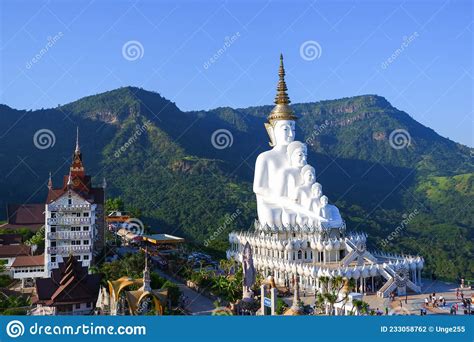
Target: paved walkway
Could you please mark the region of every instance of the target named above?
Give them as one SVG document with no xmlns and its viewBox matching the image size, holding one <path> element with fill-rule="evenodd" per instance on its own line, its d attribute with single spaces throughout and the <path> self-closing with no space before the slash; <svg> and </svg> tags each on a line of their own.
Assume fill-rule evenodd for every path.
<svg viewBox="0 0 474 342">
<path fill-rule="evenodd" d="M 196 291 L 188 287 L 184 284 L 160 270 L 157 269 L 152 270 L 160 275 L 160 276 L 177 284 L 177 285 L 183 294 L 187 298 L 185 308 L 193 315 L 210 315 L 215 308 L 212 300 L 202 295 Z"/>
<path fill-rule="evenodd" d="M 425 307 L 425 299 L 431 294 L 436 293 L 436 297 L 443 296 L 446 300 L 446 306 L 433 308 L 430 304 L 427 308 L 427 315 L 436 314 L 442 314 L 446 315 L 450 314 L 450 309 L 453 304 L 458 303 L 459 309 L 457 315 L 463 315 L 462 305 L 461 300 L 456 298 L 456 293 L 457 285 L 453 283 L 423 279 L 422 294 L 411 294 L 407 296 L 396 297 L 393 302 L 388 298 L 381 298 L 375 295 L 364 295 L 363 300 L 369 304 L 370 308 L 376 310 L 378 307 L 385 315 L 385 308 L 389 309 L 389 315 L 420 315 L 420 310 Z M 301 299 L 305 304 L 314 304 L 315 299 L 314 296 L 303 296 L 302 294 Z M 464 298 L 471 298 L 474 294 L 473 290 L 464 289 Z M 293 296 L 284 299 L 287 304 L 291 305 Z"/>
</svg>

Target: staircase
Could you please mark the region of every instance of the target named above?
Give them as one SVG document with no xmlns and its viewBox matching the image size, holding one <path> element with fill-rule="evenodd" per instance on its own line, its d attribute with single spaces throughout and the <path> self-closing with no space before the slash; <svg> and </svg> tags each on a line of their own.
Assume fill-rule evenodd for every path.
<svg viewBox="0 0 474 342">
<path fill-rule="evenodd" d="M 388 294 L 395 290 L 396 286 L 397 287 L 395 282 L 393 278 L 390 278 L 377 292 L 377 296 L 382 298 L 387 297 L 388 297 Z"/>
<path fill-rule="evenodd" d="M 377 291 L 377 296 L 382 297 L 382 298 L 388 296 L 388 294 L 397 288 L 395 280 L 398 276 L 396 273 L 389 265 L 385 264 L 384 267 L 379 269 L 380 274 L 388 281 Z M 410 280 L 406 278 L 406 287 L 412 290 L 417 293 L 421 293 L 421 287 L 415 284 Z"/>
</svg>

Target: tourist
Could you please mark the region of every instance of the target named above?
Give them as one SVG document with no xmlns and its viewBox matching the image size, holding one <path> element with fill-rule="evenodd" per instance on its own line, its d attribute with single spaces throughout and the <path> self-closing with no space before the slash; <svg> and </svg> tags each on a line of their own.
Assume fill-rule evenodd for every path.
<svg viewBox="0 0 474 342">
<path fill-rule="evenodd" d="M 385 315 L 388 315 L 389 311 L 388 307 L 385 307 Z"/>
<path fill-rule="evenodd" d="M 428 298 L 425 297 L 424 302 L 425 300 L 425 306 L 427 307 L 429 305 L 429 301 Z"/>
<path fill-rule="evenodd" d="M 456 289 L 456 297 L 459 301 L 459 289 Z"/>
<path fill-rule="evenodd" d="M 402 308 L 403 307 L 403 303 L 401 299 L 400 301 L 400 307 Z"/>
</svg>

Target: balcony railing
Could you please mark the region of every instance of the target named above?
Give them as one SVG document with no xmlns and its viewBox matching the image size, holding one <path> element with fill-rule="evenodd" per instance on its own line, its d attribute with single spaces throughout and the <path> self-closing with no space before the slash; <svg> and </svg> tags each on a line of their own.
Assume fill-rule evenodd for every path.
<svg viewBox="0 0 474 342">
<path fill-rule="evenodd" d="M 81 211 L 86 210 L 90 210 L 91 209 L 91 205 L 89 204 L 81 204 L 77 205 L 51 205 L 48 207 L 49 211 L 75 211 L 79 210 Z"/>
<path fill-rule="evenodd" d="M 92 246 L 88 245 L 75 245 L 73 246 L 64 246 L 52 247 L 48 247 L 48 253 L 50 254 L 54 254 L 67 255 L 71 253 L 90 253 L 92 250 Z"/>
<path fill-rule="evenodd" d="M 75 239 L 92 238 L 92 232 L 90 231 L 59 231 L 55 232 L 51 232 L 47 234 L 47 235 L 49 239 L 64 240 Z"/>
<path fill-rule="evenodd" d="M 91 224 L 91 218 L 89 217 L 59 217 L 57 218 L 48 218 L 47 221 L 48 224 L 72 225 L 77 224 Z"/>
</svg>

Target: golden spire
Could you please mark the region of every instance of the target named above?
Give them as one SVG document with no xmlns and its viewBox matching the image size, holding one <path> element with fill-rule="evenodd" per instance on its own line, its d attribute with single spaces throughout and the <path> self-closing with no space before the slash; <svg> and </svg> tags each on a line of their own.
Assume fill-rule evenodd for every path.
<svg viewBox="0 0 474 342">
<path fill-rule="evenodd" d="M 268 117 L 268 122 L 272 125 L 278 120 L 296 120 L 297 118 L 289 105 L 291 102 L 287 93 L 287 86 L 285 80 L 285 71 L 283 61 L 283 56 L 284 55 L 280 54 L 279 79 L 277 89 L 277 93 L 275 97 L 275 106 Z"/>
</svg>

